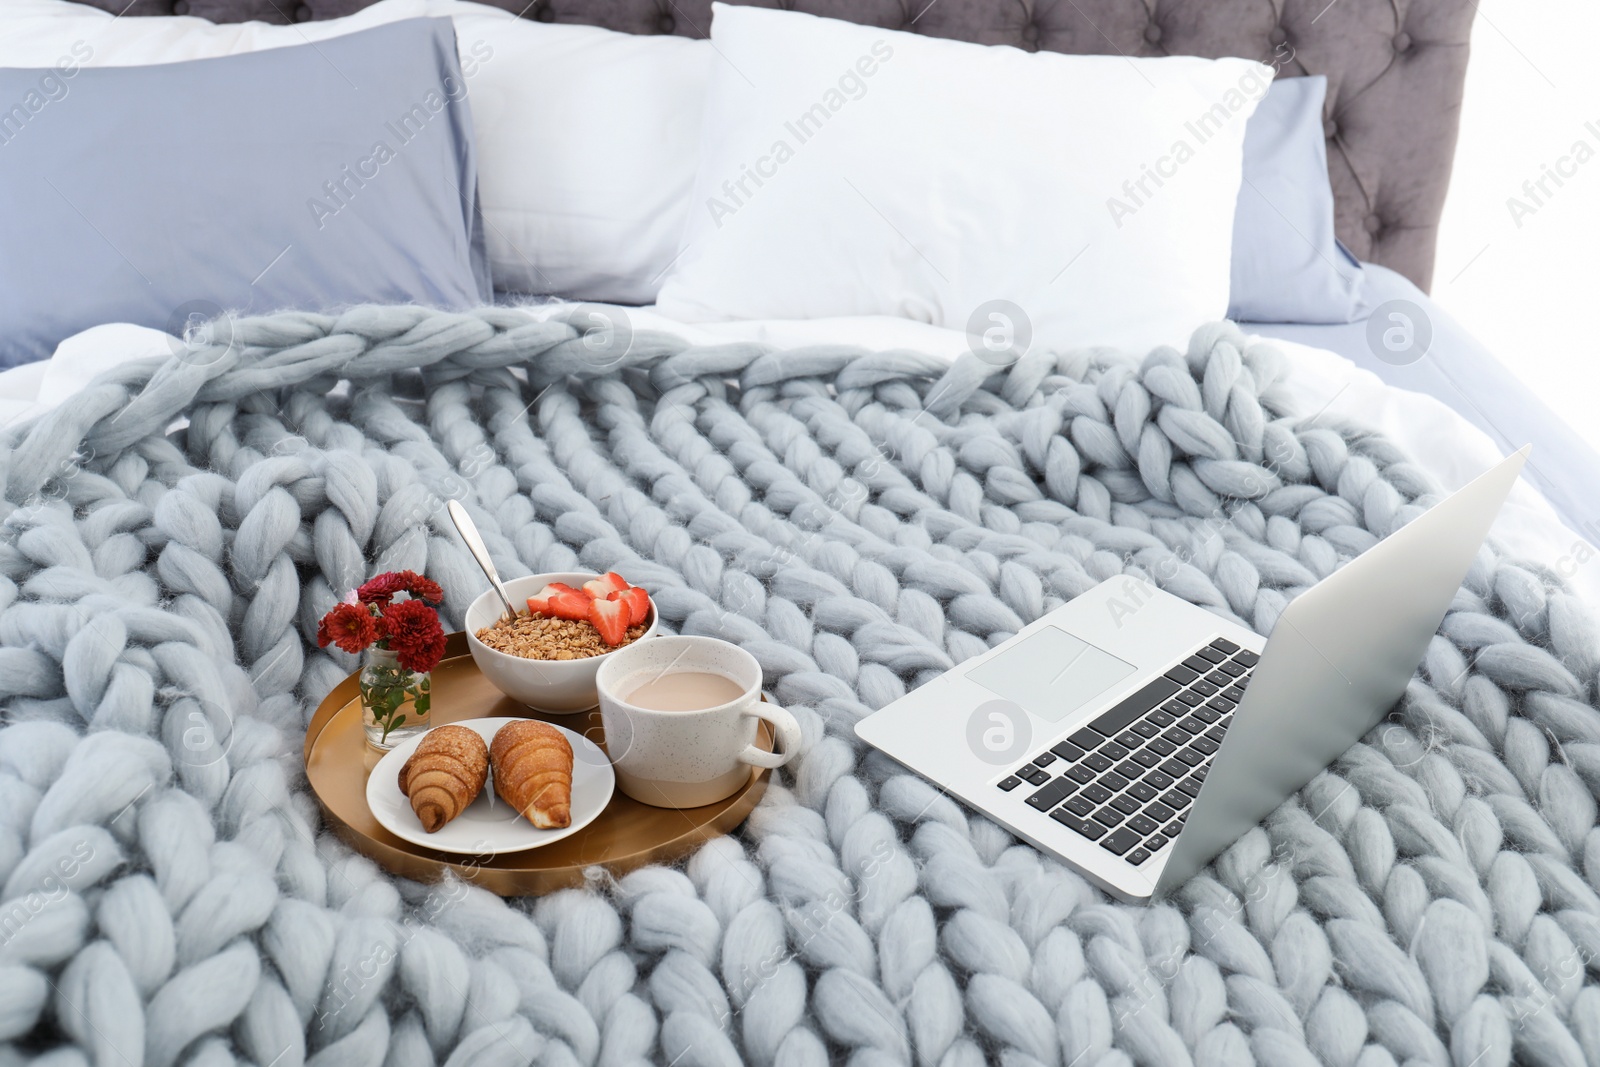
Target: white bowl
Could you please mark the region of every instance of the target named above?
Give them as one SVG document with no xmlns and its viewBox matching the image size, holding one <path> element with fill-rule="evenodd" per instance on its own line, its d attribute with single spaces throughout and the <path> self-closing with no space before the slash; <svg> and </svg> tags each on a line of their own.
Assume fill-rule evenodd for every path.
<svg viewBox="0 0 1600 1067">
<path fill-rule="evenodd" d="M 511 655 L 488 647 L 476 637 L 478 631 L 492 624 L 504 614 L 504 606 L 492 588 L 478 597 L 466 612 L 464 626 L 472 656 L 485 677 L 508 697 L 538 710 L 562 715 L 594 709 L 598 703 L 596 676 L 600 666 L 612 653 L 571 660 L 538 660 Z M 593 572 L 563 572 L 532 575 L 503 582 L 517 610 L 526 611 L 526 600 L 551 583 L 561 582 L 575 587 L 600 576 Z M 646 632 L 639 640 L 646 640 L 657 632 L 658 614 L 652 601 Z"/>
</svg>

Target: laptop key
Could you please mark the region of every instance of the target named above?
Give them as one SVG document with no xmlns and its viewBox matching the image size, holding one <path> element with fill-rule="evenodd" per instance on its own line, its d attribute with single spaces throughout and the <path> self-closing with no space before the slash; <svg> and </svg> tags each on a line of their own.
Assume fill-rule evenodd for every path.
<svg viewBox="0 0 1600 1067">
<path fill-rule="evenodd" d="M 1146 719 L 1135 724 L 1130 728 L 1132 732 L 1143 738 L 1148 738 L 1154 736 L 1159 732 L 1159 727 Z"/>
<path fill-rule="evenodd" d="M 1113 740 L 1118 744 L 1130 750 L 1137 749 L 1144 742 L 1141 736 L 1129 730 L 1117 735 Z"/>
<path fill-rule="evenodd" d="M 1174 818 L 1175 812 L 1168 806 L 1158 802 L 1150 804 L 1145 808 L 1143 813 L 1158 822 L 1164 823 Z"/>
<path fill-rule="evenodd" d="M 1063 806 L 1067 810 L 1080 817 L 1085 818 L 1093 812 L 1097 805 L 1086 797 L 1080 794 L 1069 798 Z"/>
<path fill-rule="evenodd" d="M 1152 853 L 1158 851 L 1168 843 L 1169 839 L 1162 834 L 1156 834 L 1147 839 L 1144 847 L 1150 850 Z"/>
<path fill-rule="evenodd" d="M 1141 805 L 1136 799 L 1128 795 L 1123 795 L 1113 798 L 1109 805 L 1125 815 L 1133 815 L 1138 812 Z"/>
<path fill-rule="evenodd" d="M 1051 818 L 1077 833 L 1091 840 L 1096 840 L 1105 835 L 1107 829 L 1101 825 L 1090 820 L 1086 820 L 1061 809 L 1050 812 Z"/>
<path fill-rule="evenodd" d="M 1083 750 L 1090 750 L 1095 748 L 1106 739 L 1095 731 L 1086 727 L 1069 736 L 1068 741 L 1075 746 Z"/>
<path fill-rule="evenodd" d="M 1190 735 L 1181 729 L 1178 725 L 1175 725 L 1163 732 L 1160 738 L 1175 746 L 1181 746 L 1187 744 Z M 1172 754 L 1169 752 L 1164 754 Z"/>
<path fill-rule="evenodd" d="M 1200 753 L 1195 751 L 1190 747 L 1179 751 L 1174 758 L 1191 767 L 1195 767 L 1204 761 L 1204 756 Z"/>
<path fill-rule="evenodd" d="M 1142 801 L 1149 801 L 1158 795 L 1158 790 L 1143 781 L 1135 781 L 1128 788 L 1128 794 Z"/>
<path fill-rule="evenodd" d="M 1224 739 L 1226 731 L 1226 724 L 1219 724 L 1213 726 L 1207 730 L 1205 736 L 1219 743 Z"/>
<path fill-rule="evenodd" d="M 1145 748 L 1135 753 L 1132 757 L 1132 761 L 1146 768 L 1155 766 L 1161 759 L 1160 755 L 1149 748 Z"/>
<path fill-rule="evenodd" d="M 1113 771 L 1102 774 L 1096 783 L 1115 793 L 1122 791 L 1129 783 L 1128 779 Z"/>
<path fill-rule="evenodd" d="M 1209 772 L 1209 766 L 1203 764 L 1191 772 L 1191 776 L 1197 780 L 1203 782 L 1206 778 Z"/>
<path fill-rule="evenodd" d="M 1228 654 L 1219 650 L 1211 648 L 1209 646 L 1198 651 L 1196 655 L 1212 664 L 1218 664 L 1224 661 L 1228 658 Z"/>
<path fill-rule="evenodd" d="M 1218 670 L 1206 676 L 1207 682 L 1220 688 L 1232 685 L 1233 677 Z"/>
<path fill-rule="evenodd" d="M 1144 768 L 1130 759 L 1118 765 L 1114 768 L 1115 772 L 1125 778 L 1132 779 L 1136 779 L 1144 773 Z"/>
<path fill-rule="evenodd" d="M 1176 750 L 1176 746 L 1171 742 L 1162 737 L 1158 737 L 1151 740 L 1147 746 L 1147 750 L 1156 752 L 1159 756 L 1169 756 Z"/>
<path fill-rule="evenodd" d="M 1042 768 L 1048 766 L 1054 762 L 1057 758 L 1056 754 L 1047 751 L 1035 757 L 1032 762 L 1037 766 Z"/>
<path fill-rule="evenodd" d="M 1161 796 L 1162 802 L 1169 806 L 1180 810 L 1187 807 L 1192 801 L 1191 797 L 1177 790 L 1170 790 Z"/>
<path fill-rule="evenodd" d="M 1042 785 L 1049 781 L 1051 776 L 1046 772 L 1037 768 L 1033 768 L 1029 773 L 1020 775 L 1025 780 L 1034 785 Z"/>
<path fill-rule="evenodd" d="M 1068 741 L 1062 741 L 1049 750 L 1066 761 L 1076 761 L 1084 755 L 1084 750 Z"/>
<path fill-rule="evenodd" d="M 1242 650 L 1233 655 L 1232 661 L 1247 667 L 1252 667 L 1258 663 L 1260 658 L 1259 655 L 1253 652 Z"/>
<path fill-rule="evenodd" d="M 1151 854 L 1146 848 L 1141 847 L 1133 849 L 1124 856 L 1124 859 L 1131 864 L 1137 866 L 1148 860 Z"/>
<path fill-rule="evenodd" d="M 1126 853 L 1140 843 L 1142 836 L 1126 828 L 1122 828 L 1110 834 L 1100 842 L 1102 847 L 1118 855 Z"/>
<path fill-rule="evenodd" d="M 1221 717 L 1221 713 L 1209 706 L 1204 706 L 1195 709 L 1192 715 L 1207 724 L 1216 723 Z"/>
<path fill-rule="evenodd" d="M 1174 701 L 1162 707 L 1167 710 L 1153 710 L 1146 717 L 1147 721 L 1162 728 L 1172 725 L 1176 720 L 1176 715 L 1186 713 L 1186 707 Z M 1176 714 L 1168 714 L 1169 710 Z"/>
<path fill-rule="evenodd" d="M 1178 783 L 1177 789 L 1191 797 L 1196 796 L 1200 790 L 1202 783 L 1191 776 Z"/>
<path fill-rule="evenodd" d="M 1196 700 L 1191 703 L 1186 697 L 1195 694 L 1202 698 L 1211 696 L 1220 692 L 1220 687 L 1204 679 L 1195 681 L 1186 692 L 1179 695 L 1179 699 L 1194 706 L 1198 704 L 1201 700 Z"/>
<path fill-rule="evenodd" d="M 1054 807 L 1078 786 L 1065 777 L 1059 778 L 1040 789 L 1027 798 L 1026 803 L 1037 810 L 1046 811 Z"/>
<path fill-rule="evenodd" d="M 1021 779 L 1014 774 L 1003 779 L 997 784 L 1000 789 L 1008 792 L 1014 789 L 1021 784 Z"/>
<path fill-rule="evenodd" d="M 1191 743 L 1191 747 L 1207 756 L 1214 754 L 1220 747 L 1218 743 L 1207 737 L 1197 737 Z"/>
<path fill-rule="evenodd" d="M 1236 682 L 1235 685 L 1231 686 L 1223 691 L 1221 695 L 1225 697 L 1236 704 L 1243 700 L 1243 690 Z"/>
<path fill-rule="evenodd" d="M 1108 790 L 1096 783 L 1084 787 L 1081 794 L 1097 804 L 1103 803 L 1114 795 Z"/>
<path fill-rule="evenodd" d="M 1205 660 L 1197 656 L 1192 656 L 1183 661 L 1183 665 L 1198 674 L 1202 675 L 1211 669 L 1211 664 Z"/>
<path fill-rule="evenodd" d="M 1178 758 L 1165 760 L 1160 766 L 1161 770 L 1175 779 L 1187 774 L 1189 769 L 1190 765 L 1185 763 L 1180 762 Z"/>
<path fill-rule="evenodd" d="M 1088 754 L 1081 762 L 1081 765 L 1086 766 L 1097 772 L 1105 771 L 1112 766 L 1112 760 L 1097 752 Z"/>
<path fill-rule="evenodd" d="M 1235 662 L 1231 661 L 1219 664 L 1217 670 L 1222 672 L 1233 678 L 1236 678 L 1244 674 L 1247 668 Z"/>
<path fill-rule="evenodd" d="M 1092 728 L 1107 737 L 1115 736 L 1152 709 L 1178 692 L 1180 685 L 1167 677 L 1158 677 L 1119 703 L 1090 724 Z"/>
<path fill-rule="evenodd" d="M 1229 713 L 1236 707 L 1236 703 L 1221 693 L 1206 701 L 1205 710 L 1215 712 L 1220 715 Z"/>
<path fill-rule="evenodd" d="M 1142 836 L 1147 836 L 1159 830 L 1161 824 L 1141 814 L 1134 814 L 1128 820 L 1126 825 L 1137 832 Z"/>
<path fill-rule="evenodd" d="M 1178 727 L 1192 735 L 1202 733 L 1206 727 L 1207 721 L 1192 715 L 1180 720 Z"/>
<path fill-rule="evenodd" d="M 1165 677 L 1180 685 L 1186 685 L 1200 676 L 1198 672 L 1187 665 L 1178 665 L 1164 673 Z"/>
<path fill-rule="evenodd" d="M 1096 776 L 1095 772 L 1090 768 L 1082 764 L 1078 764 L 1067 771 L 1066 776 L 1081 784 L 1086 784 L 1094 780 Z"/>
<path fill-rule="evenodd" d="M 1170 841 L 1176 839 L 1182 829 L 1183 825 L 1182 820 L 1175 819 L 1163 828 L 1162 835 Z"/>
<path fill-rule="evenodd" d="M 1231 654 L 1239 650 L 1239 646 L 1225 639 L 1219 638 L 1210 643 L 1210 647 L 1226 653 Z"/>
<path fill-rule="evenodd" d="M 1091 818 L 1107 826 L 1114 826 L 1123 821 L 1125 817 L 1124 813 L 1108 806 L 1096 811 Z"/>
<path fill-rule="evenodd" d="M 1175 779 L 1160 770 L 1150 771 L 1142 780 L 1157 790 L 1166 790 L 1175 784 Z"/>
<path fill-rule="evenodd" d="M 1109 741 L 1099 749 L 1097 754 L 1114 762 L 1120 761 L 1126 758 L 1130 750 L 1114 741 Z"/>
</svg>

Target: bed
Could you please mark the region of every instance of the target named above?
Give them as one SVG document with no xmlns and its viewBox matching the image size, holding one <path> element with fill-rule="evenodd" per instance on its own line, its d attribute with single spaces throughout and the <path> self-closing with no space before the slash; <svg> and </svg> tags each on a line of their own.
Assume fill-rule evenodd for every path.
<svg viewBox="0 0 1600 1067">
<path fill-rule="evenodd" d="M 961 330 L 881 316 L 684 323 L 652 307 L 542 302 L 442 310 L 407 305 L 239 317 L 227 338 L 173 349 L 171 332 L 111 323 L 73 338 L 49 361 L 5 372 L 16 402 L 0 466 L 10 507 L 0 551 L 0 667 L 12 680 L 0 735 L 5 932 L 0 958 L 0 1029 L 8 1055 L 71 1062 L 441 1063 L 1478 1064 L 1600 1062 L 1600 899 L 1595 868 L 1600 741 L 1584 486 L 1594 458 L 1426 299 L 1474 8 L 1462 3 L 1015 4 L 941 0 L 926 5 L 801 5 L 834 18 L 978 43 L 1096 55 L 1291 55 L 1282 71 L 1327 77 L 1326 149 L 1339 238 L 1368 266 L 1368 304 L 1410 301 L 1434 327 L 1427 357 L 1397 365 L 1377 357 L 1367 325 L 1214 324 L 1138 363 L 1109 350 L 1041 351 L 986 364 Z M 624 566 L 651 584 L 670 628 L 736 639 L 760 659 L 772 693 L 800 718 L 806 749 L 743 827 L 688 860 L 536 899 L 503 900 L 469 885 L 398 880 L 350 851 L 322 827 L 295 756 L 308 711 L 354 662 L 314 645 L 315 618 L 372 568 L 428 568 L 455 620 L 482 585 L 438 508 L 461 488 L 503 574 Z M 1172 591 L 1265 633 L 1290 596 L 1528 438 L 1536 471 L 1507 510 L 1394 716 L 1169 901 L 1128 908 L 854 741 L 854 721 L 1100 579 L 1178 559 Z M 642 34 L 704 36 L 709 4 L 537 2 L 513 14 Z M 306 24 L 362 5 L 137 0 L 127 14 Z M 630 343 L 597 362 L 579 316 L 620 315 Z M 184 747 L 190 723 L 201 725 L 203 756 Z"/>
</svg>

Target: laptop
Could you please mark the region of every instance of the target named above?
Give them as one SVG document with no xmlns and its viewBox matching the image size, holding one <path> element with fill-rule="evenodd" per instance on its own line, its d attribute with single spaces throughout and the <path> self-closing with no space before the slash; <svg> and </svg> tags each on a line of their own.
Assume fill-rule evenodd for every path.
<svg viewBox="0 0 1600 1067">
<path fill-rule="evenodd" d="M 1144 902 L 1177 887 L 1324 769 L 1385 717 L 1412 677 L 1529 453 L 1526 446 L 1288 603 L 1268 639 L 1129 575 L 1108 579 L 999 644 L 857 723 L 857 736 L 1126 902 Z"/>
</svg>

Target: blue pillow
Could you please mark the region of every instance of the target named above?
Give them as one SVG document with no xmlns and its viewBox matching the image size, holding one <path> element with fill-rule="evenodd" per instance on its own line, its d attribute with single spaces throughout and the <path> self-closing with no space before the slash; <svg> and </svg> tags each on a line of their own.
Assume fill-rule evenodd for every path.
<svg viewBox="0 0 1600 1067">
<path fill-rule="evenodd" d="M 1359 262 L 1344 249 L 1335 236 L 1334 202 L 1327 167 L 1322 111 L 1327 84 L 1323 76 L 1276 79 L 1248 121 L 1244 141 L 1243 178 L 1235 216 L 1229 317 L 1237 321 L 1285 323 L 1347 323 L 1360 317 L 1363 275 Z"/>
<path fill-rule="evenodd" d="M 98 324 L 122 320 L 183 335 L 225 311 L 254 314 L 284 307 L 318 310 L 371 301 L 463 308 L 493 299 L 479 209 L 470 111 L 449 18 L 405 20 L 313 44 L 155 66 L 50 70 L 0 69 L 0 101 L 23 101 L 0 125 L 0 202 L 8 205 L 0 245 L 0 367 L 47 358 L 61 339 Z"/>
</svg>

